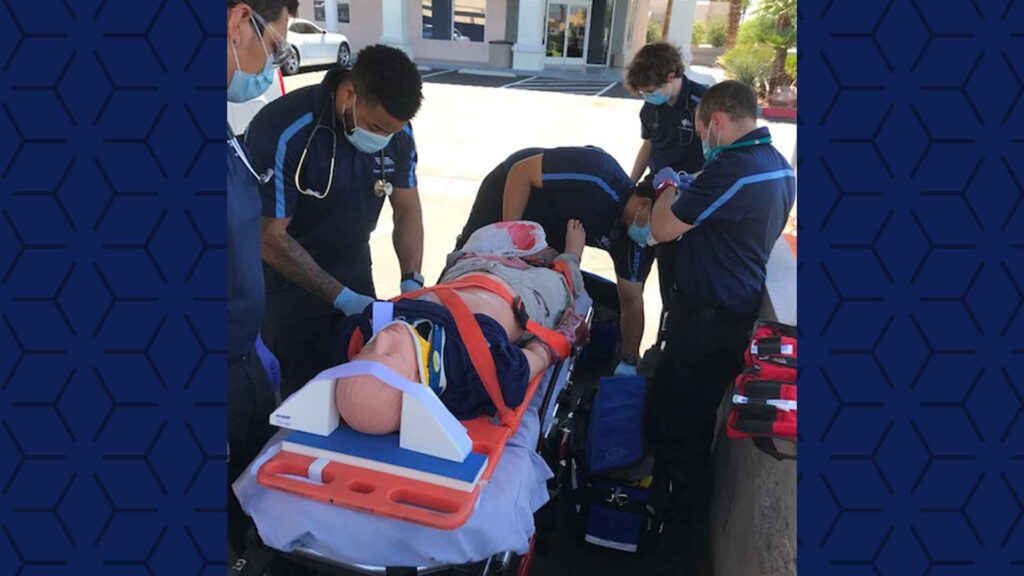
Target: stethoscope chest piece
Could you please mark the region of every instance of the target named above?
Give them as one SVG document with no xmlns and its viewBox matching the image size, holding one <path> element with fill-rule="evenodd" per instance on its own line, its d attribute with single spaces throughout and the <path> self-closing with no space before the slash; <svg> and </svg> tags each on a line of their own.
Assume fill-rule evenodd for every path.
<svg viewBox="0 0 1024 576">
<path fill-rule="evenodd" d="M 385 179 L 381 178 L 376 181 L 374 185 L 374 192 L 377 197 L 391 196 L 393 192 L 393 185 Z"/>
</svg>

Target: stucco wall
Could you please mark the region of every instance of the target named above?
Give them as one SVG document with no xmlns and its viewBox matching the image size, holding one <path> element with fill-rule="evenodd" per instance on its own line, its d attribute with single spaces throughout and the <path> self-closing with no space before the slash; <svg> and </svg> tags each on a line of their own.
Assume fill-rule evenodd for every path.
<svg viewBox="0 0 1024 576">
<path fill-rule="evenodd" d="M 715 576 L 796 576 L 796 517 L 797 505 L 796 486 L 797 468 L 794 460 L 778 461 L 755 448 L 750 440 L 729 440 L 722 426 L 722 417 L 714 450 L 715 468 L 715 489 L 712 505 L 711 531 Z M 796 324 L 796 257 L 781 237 L 776 244 L 769 262 L 767 283 L 768 296 L 763 313 L 763 317 L 776 318 L 789 324 Z M 788 443 L 780 443 L 780 450 L 790 452 L 795 448 Z M 725 400 L 720 415 L 724 416 Z"/>
</svg>

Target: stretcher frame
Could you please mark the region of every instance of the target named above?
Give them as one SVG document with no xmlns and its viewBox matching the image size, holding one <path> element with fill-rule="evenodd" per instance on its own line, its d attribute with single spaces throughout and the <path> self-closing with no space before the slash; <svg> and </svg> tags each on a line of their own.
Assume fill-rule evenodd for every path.
<svg viewBox="0 0 1024 576">
<path fill-rule="evenodd" d="M 501 576 L 507 574 L 515 555 L 510 551 L 499 552 L 484 560 L 463 564 L 444 564 L 414 567 L 372 566 L 339 562 L 311 549 L 301 546 L 290 552 L 283 552 L 264 545 L 255 534 L 255 527 L 251 526 L 250 542 L 246 551 L 230 570 L 230 576 L 262 576 L 269 565 L 275 558 L 282 558 L 290 562 L 314 568 L 319 572 L 339 576 L 420 576 L 452 570 L 467 574 L 483 576 Z M 570 392 L 573 385 L 574 365 L 580 350 L 574 346 L 568 358 L 560 360 L 553 366 L 541 405 L 538 410 L 539 424 L 537 451 L 541 451 L 550 433 L 554 430 L 559 403 L 558 397 Z M 536 535 L 531 539 L 527 553 L 523 555 L 516 570 L 516 576 L 527 576 L 533 558 Z M 556 397 L 555 391 L 558 380 L 564 369 L 566 373 L 566 384 Z M 585 317 L 588 327 L 593 315 L 593 305 L 587 309 Z M 539 384 L 545 374 L 541 374 L 534 380 Z M 528 401 L 524 399 L 523 406 L 528 406 Z"/>
</svg>

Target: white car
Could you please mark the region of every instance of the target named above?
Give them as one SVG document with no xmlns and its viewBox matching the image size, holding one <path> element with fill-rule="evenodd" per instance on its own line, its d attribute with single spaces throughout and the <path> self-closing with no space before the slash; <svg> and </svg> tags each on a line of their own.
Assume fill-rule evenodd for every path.
<svg viewBox="0 0 1024 576">
<path fill-rule="evenodd" d="M 235 135 L 242 136 L 252 119 L 265 105 L 283 95 L 285 91 L 283 79 L 279 71 L 275 80 L 264 94 L 257 98 L 246 102 L 238 103 L 228 102 L 227 108 L 228 118 L 228 123 Z"/>
<path fill-rule="evenodd" d="M 286 75 L 296 74 L 302 66 L 337 64 L 344 66 L 350 65 L 352 57 L 350 45 L 346 36 L 329 32 L 310 21 L 303 19 L 291 19 L 289 23 L 287 39 L 297 55 L 282 66 L 282 72 Z"/>
</svg>

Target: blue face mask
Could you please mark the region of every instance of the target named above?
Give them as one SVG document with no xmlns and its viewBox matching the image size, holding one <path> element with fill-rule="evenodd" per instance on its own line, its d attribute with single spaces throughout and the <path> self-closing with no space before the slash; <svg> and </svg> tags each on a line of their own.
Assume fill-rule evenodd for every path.
<svg viewBox="0 0 1024 576">
<path fill-rule="evenodd" d="M 362 152 L 371 154 L 381 151 L 390 141 L 394 134 L 383 135 L 377 134 L 358 127 L 356 117 L 355 107 L 357 98 L 353 95 L 353 121 L 354 127 L 353 131 L 350 135 L 347 129 L 343 131 L 346 137 L 353 146 Z"/>
<path fill-rule="evenodd" d="M 648 103 L 657 106 L 663 105 L 669 101 L 670 97 L 666 94 L 660 92 L 654 91 L 656 92 L 648 93 L 643 95 L 643 100 Z"/>
<path fill-rule="evenodd" d="M 262 71 L 258 73 L 250 73 L 243 70 L 238 59 L 237 50 L 232 43 L 232 48 L 236 62 L 236 69 L 227 90 L 227 98 L 229 102 L 239 103 L 255 99 L 264 93 L 271 85 L 275 78 L 275 68 L 272 58 L 267 52 L 262 40 L 262 36 L 258 36 L 261 45 L 266 55 L 266 62 Z"/>
<path fill-rule="evenodd" d="M 721 139 L 719 134 L 718 136 L 718 143 L 713 148 L 710 143 L 712 126 L 709 124 L 706 136 L 702 140 L 702 147 L 704 156 L 706 160 L 706 164 L 709 163 L 720 154 L 722 150 L 719 144 Z"/>
<path fill-rule="evenodd" d="M 638 210 L 633 222 L 627 229 L 627 233 L 632 240 L 637 244 L 644 247 L 651 246 L 657 243 L 653 240 L 651 223 L 649 221 L 645 226 L 638 225 L 636 221 L 639 215 L 639 210 Z"/>
</svg>

